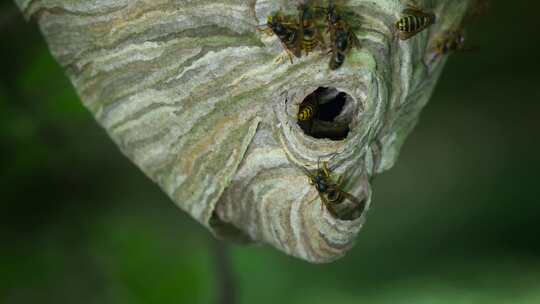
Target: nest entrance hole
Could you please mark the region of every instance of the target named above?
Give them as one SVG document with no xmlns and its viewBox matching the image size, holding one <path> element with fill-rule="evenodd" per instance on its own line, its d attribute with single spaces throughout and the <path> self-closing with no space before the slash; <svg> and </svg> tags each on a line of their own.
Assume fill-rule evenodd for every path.
<svg viewBox="0 0 540 304">
<path fill-rule="evenodd" d="M 338 141 L 346 138 L 350 130 L 349 126 L 353 117 L 350 105 L 351 101 L 353 100 L 351 96 L 344 92 L 339 91 L 333 87 L 319 87 L 310 94 L 306 96 L 298 108 L 297 123 L 306 135 L 320 139 L 324 138 Z M 305 110 L 310 107 L 311 109 L 311 118 L 305 119 L 306 114 L 310 110 Z"/>
</svg>

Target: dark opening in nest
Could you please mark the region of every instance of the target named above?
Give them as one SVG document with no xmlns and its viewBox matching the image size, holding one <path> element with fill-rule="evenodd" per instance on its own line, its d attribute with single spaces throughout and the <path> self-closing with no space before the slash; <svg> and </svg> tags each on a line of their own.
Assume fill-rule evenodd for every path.
<svg viewBox="0 0 540 304">
<path fill-rule="evenodd" d="M 299 108 L 297 118 L 298 125 L 306 134 L 315 138 L 326 138 L 332 140 L 342 140 L 346 138 L 350 130 L 349 126 L 352 120 L 353 115 L 352 111 L 348 111 L 344 112 L 345 109 L 353 109 L 347 106 L 352 100 L 351 96 L 332 87 L 319 87 L 313 92 L 305 97 Z"/>
</svg>

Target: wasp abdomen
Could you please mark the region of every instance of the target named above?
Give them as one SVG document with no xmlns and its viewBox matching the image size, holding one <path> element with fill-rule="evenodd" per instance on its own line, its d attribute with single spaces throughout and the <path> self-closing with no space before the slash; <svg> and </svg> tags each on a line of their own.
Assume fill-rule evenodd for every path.
<svg viewBox="0 0 540 304">
<path fill-rule="evenodd" d="M 435 22 L 435 15 L 431 13 L 427 13 L 417 8 L 411 7 L 403 11 L 404 16 L 399 19 L 395 24 L 395 26 L 400 32 L 400 37 L 403 41 L 411 37 L 420 32 Z"/>
<path fill-rule="evenodd" d="M 312 119 L 316 112 L 316 108 L 312 105 L 306 105 L 302 107 L 298 113 L 297 118 L 300 121 L 307 121 Z"/>
<path fill-rule="evenodd" d="M 330 69 L 334 70 L 338 68 L 344 63 L 345 59 L 345 55 L 341 52 L 335 52 L 337 53 L 333 56 L 332 57 L 329 64 L 330 68 Z"/>
<path fill-rule="evenodd" d="M 397 27 L 400 31 L 409 32 L 415 32 L 421 30 L 426 27 L 430 25 L 432 23 L 432 19 L 428 16 L 419 16 L 409 15 L 411 16 L 406 16 L 400 19 L 397 23 Z"/>
</svg>

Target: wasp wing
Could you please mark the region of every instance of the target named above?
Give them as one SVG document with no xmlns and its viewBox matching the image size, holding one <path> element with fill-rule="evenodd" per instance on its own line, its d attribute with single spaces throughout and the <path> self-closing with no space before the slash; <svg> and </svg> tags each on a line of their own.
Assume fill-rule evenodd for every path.
<svg viewBox="0 0 540 304">
<path fill-rule="evenodd" d="M 349 33 L 352 42 L 352 46 L 356 47 L 358 50 L 361 46 L 360 42 L 359 40 L 355 33 L 351 30 Z"/>
<path fill-rule="evenodd" d="M 411 32 L 407 32 L 401 31 L 399 33 L 399 38 L 402 40 L 407 40 L 415 35 L 424 29 L 425 28 L 421 28 L 419 29 Z"/>
</svg>

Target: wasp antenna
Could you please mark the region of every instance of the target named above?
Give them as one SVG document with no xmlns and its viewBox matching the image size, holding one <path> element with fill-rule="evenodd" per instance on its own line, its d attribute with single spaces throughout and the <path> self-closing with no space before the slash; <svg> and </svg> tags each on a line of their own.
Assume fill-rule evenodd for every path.
<svg viewBox="0 0 540 304">
<path fill-rule="evenodd" d="M 313 174 L 306 168 L 302 166 L 301 167 L 302 169 L 306 175 L 307 176 L 311 179 L 312 178 L 314 178 Z"/>
</svg>

